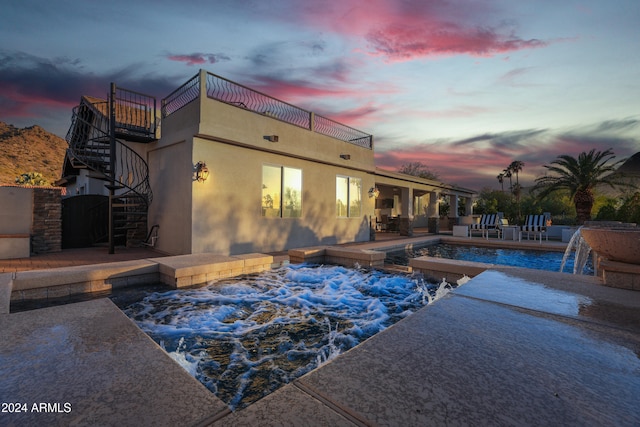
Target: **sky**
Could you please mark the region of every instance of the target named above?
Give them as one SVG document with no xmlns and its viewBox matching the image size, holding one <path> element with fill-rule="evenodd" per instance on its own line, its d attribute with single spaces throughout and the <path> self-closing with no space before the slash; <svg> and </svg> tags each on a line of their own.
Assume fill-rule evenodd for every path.
<svg viewBox="0 0 640 427">
<path fill-rule="evenodd" d="M 393 171 L 410 162 L 422 162 L 444 182 L 476 190 L 488 187 L 499 189 L 498 176 L 514 159 L 525 163 L 519 175 L 520 185 L 529 186 L 558 155 L 612 149 L 619 161 L 640 151 L 640 6 L 639 0 L 264 0 L 112 1 L 40 0 L 4 0 L 0 17 L 0 120 L 18 127 L 38 125 L 62 137 L 69 128 L 72 109 L 83 95 L 106 97 L 110 83 L 163 98 L 202 69 L 374 135 L 376 166 Z"/>
</svg>

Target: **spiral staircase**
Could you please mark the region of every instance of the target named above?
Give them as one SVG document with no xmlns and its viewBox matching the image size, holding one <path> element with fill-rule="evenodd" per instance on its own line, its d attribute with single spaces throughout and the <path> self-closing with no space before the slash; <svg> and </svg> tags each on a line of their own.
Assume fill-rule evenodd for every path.
<svg viewBox="0 0 640 427">
<path fill-rule="evenodd" d="M 66 137 L 68 145 L 67 158 L 73 168 L 88 169 L 88 177 L 105 181 L 105 186 L 109 191 L 109 224 L 104 232 L 108 234 L 109 252 L 113 253 L 115 245 L 127 245 L 133 240 L 144 241 L 147 233 L 147 219 L 148 209 L 153 197 L 149 181 L 149 171 L 146 161 L 130 147 L 131 143 L 148 143 L 156 140 L 156 101 L 153 97 L 117 87 L 112 82 L 109 98 L 105 100 L 83 96 L 79 105 L 73 109 L 72 123 Z"/>
</svg>

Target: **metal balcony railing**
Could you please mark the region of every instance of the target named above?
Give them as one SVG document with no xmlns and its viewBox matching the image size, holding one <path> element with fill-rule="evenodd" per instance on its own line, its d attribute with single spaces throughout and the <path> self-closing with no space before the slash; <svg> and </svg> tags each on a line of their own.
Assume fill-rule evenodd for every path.
<svg viewBox="0 0 640 427">
<path fill-rule="evenodd" d="M 149 142 L 156 139 L 156 101 L 155 97 L 130 90 L 117 87 L 113 84 L 113 93 L 111 94 L 115 107 L 115 131 L 117 136 L 130 140 L 140 142 Z"/>
<path fill-rule="evenodd" d="M 372 136 L 363 132 L 350 127 L 319 115 L 315 115 L 314 120 L 314 131 L 328 136 L 366 148 L 372 149 Z"/>
<path fill-rule="evenodd" d="M 207 97 L 241 108 L 328 136 L 366 148 L 372 149 L 372 135 L 355 129 L 322 116 L 315 115 L 310 112 L 239 84 L 211 73 L 207 72 L 205 84 Z M 200 77 L 196 75 L 162 100 L 162 118 L 166 117 L 198 98 L 200 91 Z"/>
<path fill-rule="evenodd" d="M 207 96 L 214 99 L 264 115 L 310 130 L 310 121 L 311 113 L 307 111 L 259 92 L 244 86 L 210 73 L 207 73 Z"/>
<path fill-rule="evenodd" d="M 200 90 L 200 83 L 199 74 L 196 75 L 174 91 L 172 93 L 162 100 L 162 105 L 161 109 L 162 117 L 164 118 L 177 111 L 198 98 Z"/>
</svg>

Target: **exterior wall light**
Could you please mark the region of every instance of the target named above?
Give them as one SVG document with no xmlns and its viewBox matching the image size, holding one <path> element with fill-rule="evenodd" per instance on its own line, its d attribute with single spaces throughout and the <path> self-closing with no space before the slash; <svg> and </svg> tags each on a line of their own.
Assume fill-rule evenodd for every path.
<svg viewBox="0 0 640 427">
<path fill-rule="evenodd" d="M 348 154 L 340 154 L 340 158 L 344 159 L 345 160 L 350 160 L 351 156 Z"/>
<path fill-rule="evenodd" d="M 195 166 L 195 180 L 199 182 L 203 182 L 206 181 L 209 175 L 209 171 L 207 167 L 205 162 L 201 161 L 199 161 Z"/>
<path fill-rule="evenodd" d="M 264 138 L 263 139 L 267 140 L 271 142 L 278 142 L 279 140 L 279 139 L 278 135 L 266 135 L 262 137 Z"/>
<path fill-rule="evenodd" d="M 370 198 L 373 197 L 377 198 L 379 196 L 380 192 L 378 188 L 377 187 L 373 187 L 369 189 L 368 194 Z"/>
</svg>

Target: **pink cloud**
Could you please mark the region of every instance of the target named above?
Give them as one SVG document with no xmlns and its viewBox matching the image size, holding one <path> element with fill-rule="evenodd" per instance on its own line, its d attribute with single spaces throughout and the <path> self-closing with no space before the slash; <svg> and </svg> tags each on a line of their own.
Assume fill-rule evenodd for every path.
<svg viewBox="0 0 640 427">
<path fill-rule="evenodd" d="M 18 118 L 39 117 L 42 113 L 34 111 L 37 108 L 68 109 L 71 113 L 71 109 L 78 103 L 65 99 L 57 99 L 49 96 L 45 93 L 34 92 L 26 93 L 18 87 L 8 85 L 4 87 L 0 96 L 0 117 L 11 117 Z"/>
<path fill-rule="evenodd" d="M 248 86 L 280 100 L 293 104 L 336 121 L 367 132 L 367 128 L 374 125 L 379 118 L 375 115 L 383 109 L 373 102 L 367 100 L 372 94 L 389 94 L 398 91 L 393 85 L 386 85 L 378 86 L 372 89 L 367 88 L 365 93 L 361 87 L 346 85 L 319 85 L 317 81 L 295 80 L 287 81 L 276 77 L 254 76 L 255 82 L 248 85 Z M 335 100 L 348 99 L 362 99 L 363 97 L 367 98 L 355 103 L 356 107 L 340 110 L 336 108 Z M 323 101 L 329 101 L 330 107 L 323 106 Z"/>
<path fill-rule="evenodd" d="M 398 91 L 391 85 L 380 86 L 375 88 L 367 88 L 365 93 L 361 87 L 348 85 L 328 84 L 321 85 L 317 82 L 328 80 L 326 79 L 318 79 L 313 81 L 309 81 L 304 79 L 296 80 L 287 80 L 282 78 L 271 76 L 257 75 L 253 77 L 254 82 L 247 84 L 251 88 L 258 90 L 268 95 L 282 100 L 286 102 L 298 102 L 303 104 L 315 100 L 326 98 L 334 99 L 337 98 L 360 98 L 365 95 L 370 96 L 373 94 L 389 94 Z M 332 111 L 336 111 L 332 106 Z"/>
<path fill-rule="evenodd" d="M 373 125 L 377 119 L 375 115 L 380 109 L 371 103 L 369 103 L 360 107 L 335 113 L 336 112 L 327 113 L 326 116 L 338 122 L 343 123 L 351 127 L 359 128 L 366 132 L 366 127 Z"/>
<path fill-rule="evenodd" d="M 368 43 L 369 53 L 378 56 L 383 56 L 392 61 L 403 61 L 418 58 L 452 55 L 492 56 L 520 50 L 544 47 L 548 42 L 536 39 L 524 39 L 516 35 L 513 28 L 504 26 L 503 22 L 511 20 L 509 16 L 502 16 L 505 12 L 494 9 L 492 3 L 471 1 L 453 2 L 442 0 L 423 1 L 413 0 L 399 2 L 395 0 L 346 0 L 323 8 L 309 7 L 304 10 L 302 18 L 307 24 L 331 30 L 355 38 L 362 38 Z"/>
<path fill-rule="evenodd" d="M 548 44 L 539 40 L 523 40 L 513 35 L 501 35 L 493 29 L 473 28 L 462 28 L 458 26 L 445 23 L 438 23 L 435 28 L 426 25 L 413 27 L 399 26 L 389 27 L 369 33 L 367 38 L 372 45 L 375 54 L 387 56 L 391 60 L 405 60 L 422 57 L 445 55 L 466 54 L 476 56 L 487 56 L 519 50 L 542 47 Z"/>
<path fill-rule="evenodd" d="M 422 111 L 408 112 L 405 114 L 411 114 L 427 119 L 436 119 L 459 118 L 472 117 L 492 111 L 490 108 L 470 105 L 461 105 L 447 110 L 433 111 Z"/>
<path fill-rule="evenodd" d="M 343 87 L 334 86 L 328 87 L 322 87 L 307 81 L 287 81 L 276 78 L 263 76 L 256 76 L 257 82 L 250 85 L 251 87 L 264 92 L 270 96 L 289 102 L 300 99 L 308 99 L 316 97 L 335 97 L 352 96 L 359 92 Z"/>
<path fill-rule="evenodd" d="M 172 61 L 183 62 L 190 66 L 207 63 L 214 64 L 223 60 L 229 60 L 230 58 L 223 54 L 214 54 L 194 53 L 189 54 L 173 54 L 167 55 L 167 59 Z"/>
</svg>

